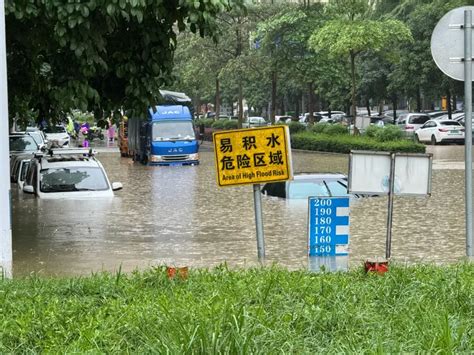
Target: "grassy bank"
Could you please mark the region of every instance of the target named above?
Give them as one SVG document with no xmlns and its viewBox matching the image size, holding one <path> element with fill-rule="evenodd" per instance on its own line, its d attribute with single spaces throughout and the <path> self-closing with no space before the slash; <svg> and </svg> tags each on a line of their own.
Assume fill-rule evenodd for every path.
<svg viewBox="0 0 474 355">
<path fill-rule="evenodd" d="M 158 268 L 142 273 L 123 275 L 104 274 L 72 279 L 50 279 L 35 277 L 0 282 L 0 352 L 92 352 L 249 353 L 383 352 L 427 351 L 474 352 L 474 265 L 462 264 L 448 267 L 423 266 L 411 267 L 394 267 L 384 276 L 366 275 L 360 270 L 336 274 L 313 274 L 303 271 L 290 272 L 279 268 L 269 268 L 232 271 L 222 267 L 209 271 L 192 269 L 187 280 L 168 280 L 164 269 Z"/>
<path fill-rule="evenodd" d="M 404 139 L 382 142 L 370 137 L 365 136 L 339 135 L 315 134 L 311 132 L 296 133 L 291 135 L 291 140 L 292 148 L 299 149 L 318 151 L 341 153 L 348 153 L 352 150 L 392 151 L 396 152 L 424 153 L 426 149 L 424 145 L 408 140 Z"/>
</svg>

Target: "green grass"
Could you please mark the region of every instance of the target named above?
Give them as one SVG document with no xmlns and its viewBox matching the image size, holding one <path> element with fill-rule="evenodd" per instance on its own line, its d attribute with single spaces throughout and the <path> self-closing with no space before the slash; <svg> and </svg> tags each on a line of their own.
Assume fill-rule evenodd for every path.
<svg viewBox="0 0 474 355">
<path fill-rule="evenodd" d="M 206 353 L 264 353 L 314 353 L 361 352 L 374 353 L 427 351 L 431 353 L 472 352 L 474 348 L 474 264 L 461 264 L 441 267 L 430 265 L 411 267 L 394 266 L 386 275 L 366 275 L 360 269 L 345 273 L 325 273 L 315 274 L 304 271 L 289 271 L 275 267 L 240 270 L 229 270 L 224 266 L 211 270 L 190 270 L 189 280 L 168 280 L 164 268 L 159 267 L 147 271 L 128 274 L 98 274 L 83 278 L 55 279 L 33 276 L 22 279 L 0 281 L 0 353 L 59 352 Z"/>
<path fill-rule="evenodd" d="M 291 135 L 291 142 L 292 148 L 299 149 L 318 151 L 341 153 L 350 153 L 351 150 L 362 150 L 385 151 L 402 152 L 421 153 L 425 153 L 425 146 L 421 144 L 405 139 L 383 142 L 376 140 L 376 139 L 364 136 L 342 135 L 336 135 L 316 134 L 309 132 L 304 132 Z"/>
</svg>

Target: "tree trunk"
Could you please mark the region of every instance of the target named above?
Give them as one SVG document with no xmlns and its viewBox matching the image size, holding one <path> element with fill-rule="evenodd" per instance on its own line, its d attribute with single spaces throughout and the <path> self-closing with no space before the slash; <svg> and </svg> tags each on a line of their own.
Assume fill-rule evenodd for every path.
<svg viewBox="0 0 474 355">
<path fill-rule="evenodd" d="M 277 74 L 274 70 L 271 74 L 271 81 L 272 85 L 271 92 L 271 104 L 270 117 L 270 121 L 272 125 L 275 124 L 276 105 L 277 95 Z"/>
<path fill-rule="evenodd" d="M 417 88 L 416 99 L 416 112 L 421 112 L 422 101 L 421 98 L 421 91 L 420 87 Z"/>
<path fill-rule="evenodd" d="M 215 91 L 215 114 L 216 120 L 218 120 L 220 115 L 220 84 L 219 79 L 220 78 L 216 77 L 215 86 L 216 84 Z"/>
<path fill-rule="evenodd" d="M 314 99 L 313 90 L 313 82 L 310 82 L 308 85 L 308 105 L 309 113 L 308 120 L 309 124 L 313 125 L 314 123 L 314 106 L 313 97 Z"/>
<path fill-rule="evenodd" d="M 392 100 L 393 108 L 393 124 L 396 124 L 397 112 L 397 98 L 395 98 Z"/>
<path fill-rule="evenodd" d="M 368 97 L 366 100 L 366 106 L 369 118 L 371 116 L 370 103 Z"/>
<path fill-rule="evenodd" d="M 351 70 L 352 86 L 352 120 L 355 125 L 356 117 L 356 86 L 355 65 L 355 60 L 356 54 L 352 51 L 350 51 Z"/>
<path fill-rule="evenodd" d="M 452 113 L 451 96 L 451 92 L 452 91 L 448 90 L 447 95 L 447 105 L 448 115 L 448 119 L 452 120 Z"/>
<path fill-rule="evenodd" d="M 242 83 L 243 82 L 239 81 L 238 90 L 238 128 L 242 128 L 243 118 L 243 92 Z"/>
<path fill-rule="evenodd" d="M 300 110 L 299 95 L 295 97 L 294 96 L 295 102 L 295 118 L 298 118 L 300 114 Z"/>
</svg>

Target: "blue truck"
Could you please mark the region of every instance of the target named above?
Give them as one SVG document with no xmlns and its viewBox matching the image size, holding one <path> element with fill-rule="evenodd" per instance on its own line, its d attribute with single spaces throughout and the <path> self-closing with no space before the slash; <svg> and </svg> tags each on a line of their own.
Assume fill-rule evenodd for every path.
<svg viewBox="0 0 474 355">
<path fill-rule="evenodd" d="M 128 121 L 128 149 L 134 160 L 151 165 L 195 165 L 199 164 L 199 141 L 196 139 L 192 117 L 189 107 L 186 105 L 159 105 L 148 109 L 148 118 L 144 120 L 130 118 Z"/>
</svg>

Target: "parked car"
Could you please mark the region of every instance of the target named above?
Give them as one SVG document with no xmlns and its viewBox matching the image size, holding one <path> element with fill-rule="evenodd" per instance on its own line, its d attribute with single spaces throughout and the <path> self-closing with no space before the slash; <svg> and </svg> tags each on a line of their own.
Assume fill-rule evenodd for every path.
<svg viewBox="0 0 474 355">
<path fill-rule="evenodd" d="M 307 174 L 303 174 L 295 175 L 293 180 L 278 182 L 266 183 L 263 187 L 261 191 L 264 195 L 272 196 L 289 199 L 307 199 L 312 196 L 325 197 L 334 196 L 338 197 L 351 196 L 347 190 L 347 176 L 343 174 L 333 173 L 309 173 Z M 362 197 L 362 195 L 352 195 L 355 197 Z"/>
<path fill-rule="evenodd" d="M 420 113 L 409 113 L 400 116 L 397 121 L 398 127 L 404 131 L 407 136 L 413 136 L 414 132 L 424 124 L 431 119 L 428 114 Z"/>
<path fill-rule="evenodd" d="M 9 141 L 10 157 L 13 155 L 23 154 L 27 153 L 28 154 L 32 154 L 39 151 L 40 148 L 32 136 L 28 133 L 13 133 L 9 135 Z"/>
<path fill-rule="evenodd" d="M 242 126 L 245 128 L 251 128 L 256 127 L 267 126 L 268 124 L 266 120 L 262 117 L 249 117 L 243 122 Z"/>
<path fill-rule="evenodd" d="M 24 132 L 26 133 L 33 137 L 40 149 L 46 148 L 48 143 L 48 139 L 47 141 L 45 134 L 38 128 L 34 127 L 27 127 L 26 131 Z"/>
<path fill-rule="evenodd" d="M 21 191 L 23 190 L 24 182 L 26 178 L 29 167 L 32 157 L 27 155 L 20 155 L 13 158 L 10 166 L 11 168 L 10 175 L 11 183 L 17 184 L 18 189 Z"/>
<path fill-rule="evenodd" d="M 49 126 L 44 129 L 44 132 L 46 136 L 46 139 L 50 142 L 52 146 L 63 147 L 67 147 L 69 146 L 70 138 L 69 134 L 67 132 L 65 127 L 61 125 L 57 125 L 53 126 Z"/>
<path fill-rule="evenodd" d="M 110 183 L 106 173 L 102 165 L 95 157 L 92 150 L 82 149 L 54 149 L 45 154 L 38 154 L 32 159 L 23 190 L 25 193 L 34 194 L 39 198 L 44 199 L 53 199 L 76 198 L 82 199 L 95 198 L 114 197 L 113 191 L 122 189 L 122 184 L 118 182 Z"/>
<path fill-rule="evenodd" d="M 440 143 L 446 143 L 450 142 L 457 143 L 463 143 L 465 138 L 465 129 L 459 122 L 451 120 L 429 120 L 423 125 L 415 132 L 415 140 L 421 142 L 429 142 L 434 145 Z"/>
</svg>

